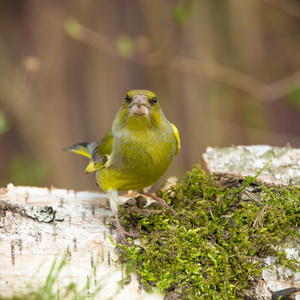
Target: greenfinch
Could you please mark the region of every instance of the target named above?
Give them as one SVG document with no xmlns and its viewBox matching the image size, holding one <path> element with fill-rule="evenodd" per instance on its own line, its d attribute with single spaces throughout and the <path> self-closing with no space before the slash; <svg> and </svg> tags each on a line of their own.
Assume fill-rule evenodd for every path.
<svg viewBox="0 0 300 300">
<path fill-rule="evenodd" d="M 153 92 L 146 90 L 132 90 L 127 93 L 111 127 L 106 133 L 100 142 L 79 143 L 65 149 L 88 157 L 90 161 L 86 169 L 86 173 L 96 172 L 96 182 L 103 190 L 108 192 L 110 201 L 110 206 L 115 216 L 117 227 L 117 242 L 122 241 L 128 243 L 125 236 L 135 236 L 126 232 L 119 222 L 118 215 L 118 191 L 135 190 L 139 190 L 143 189 L 146 195 L 150 188 L 167 170 L 174 156 L 177 155 L 180 149 L 180 140 L 179 133 L 176 127 L 167 120 L 159 105 L 157 97 Z M 166 207 L 165 201 L 157 197 L 152 197 L 161 204 Z"/>
</svg>

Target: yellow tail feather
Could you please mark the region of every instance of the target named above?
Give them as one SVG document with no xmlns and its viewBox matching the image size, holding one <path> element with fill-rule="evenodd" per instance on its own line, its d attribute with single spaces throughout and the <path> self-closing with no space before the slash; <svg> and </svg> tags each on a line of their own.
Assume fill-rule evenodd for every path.
<svg viewBox="0 0 300 300">
<path fill-rule="evenodd" d="M 82 155 L 90 159 L 95 148 L 99 144 L 96 142 L 88 142 L 86 143 L 79 143 L 75 144 L 68 148 L 62 149 L 64 150 L 73 152 L 77 154 Z"/>
</svg>

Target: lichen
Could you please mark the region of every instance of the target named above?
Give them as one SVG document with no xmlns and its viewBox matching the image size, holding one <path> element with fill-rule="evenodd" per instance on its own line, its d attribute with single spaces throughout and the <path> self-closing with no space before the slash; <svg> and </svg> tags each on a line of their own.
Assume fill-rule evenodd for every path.
<svg viewBox="0 0 300 300">
<path fill-rule="evenodd" d="M 276 264 L 294 271 L 300 271 L 300 262 L 293 258 L 287 258 L 284 241 L 290 239 L 299 243 L 299 237 L 298 228 L 300 220 L 300 193 L 297 187 L 282 188 L 268 187 L 257 181 L 257 177 L 247 177 L 243 179 L 228 179 L 224 181 L 217 177 L 205 175 L 199 166 L 195 166 L 185 177 L 167 191 L 160 192 L 160 196 L 175 210 L 175 214 L 170 211 L 160 214 L 139 215 L 138 213 L 122 214 L 123 225 L 134 225 L 137 229 L 140 236 L 140 246 L 134 245 L 130 247 L 119 245 L 122 250 L 120 257 L 126 265 L 126 275 L 135 272 L 144 286 L 151 291 L 151 286 L 155 286 L 166 294 L 166 299 L 244 299 L 245 291 L 256 284 L 263 270 L 269 266 L 262 260 L 269 256 L 273 257 Z"/>
</svg>

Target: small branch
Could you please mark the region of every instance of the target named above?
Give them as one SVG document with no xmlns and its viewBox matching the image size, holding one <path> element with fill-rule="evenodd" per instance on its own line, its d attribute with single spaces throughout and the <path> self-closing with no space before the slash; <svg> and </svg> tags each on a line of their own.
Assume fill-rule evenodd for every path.
<svg viewBox="0 0 300 300">
<path fill-rule="evenodd" d="M 266 207 L 266 205 L 263 206 L 263 207 L 256 218 L 252 226 L 253 227 L 257 226 L 256 225 L 259 221 L 261 219 L 262 215 L 263 214 Z"/>
<path fill-rule="evenodd" d="M 288 14 L 299 19 L 300 19 L 300 6 L 298 1 L 298 3 L 295 1 L 291 1 L 273 0 L 263 0 L 263 1 L 276 8 L 279 9 L 287 14 Z"/>
<path fill-rule="evenodd" d="M 266 84 L 254 77 L 231 68 L 214 62 L 201 61 L 176 55 L 174 55 L 169 58 L 165 57 L 163 51 L 157 51 L 138 53 L 131 56 L 125 56 L 120 53 L 118 48 L 117 41 L 102 34 L 96 32 L 74 20 L 77 23 L 80 34 L 74 38 L 94 48 L 119 58 L 130 61 L 137 64 L 151 67 L 166 66 L 170 69 L 185 74 L 200 77 L 204 77 L 227 84 L 239 90 L 241 90 L 264 102 L 271 102 L 289 94 L 294 86 L 298 84 L 300 80 L 300 70 L 272 83 Z M 35 7 L 47 17 L 56 24 L 59 24 L 63 28 L 68 21 L 73 20 L 70 16 L 57 9 L 49 2 L 38 0 L 31 0 Z M 288 13 L 300 19 L 300 6 L 291 2 L 268 0 L 263 0 L 269 4 L 275 6 Z"/>
</svg>

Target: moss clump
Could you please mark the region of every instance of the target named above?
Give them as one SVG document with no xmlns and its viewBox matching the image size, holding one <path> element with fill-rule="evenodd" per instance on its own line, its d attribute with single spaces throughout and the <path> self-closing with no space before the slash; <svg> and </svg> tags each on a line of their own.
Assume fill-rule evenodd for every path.
<svg viewBox="0 0 300 300">
<path fill-rule="evenodd" d="M 296 271 L 300 271 L 300 262 L 294 259 L 288 259 L 284 249 L 283 241 L 290 237 L 299 242 L 299 236 L 297 229 L 300 219 L 300 194 L 298 188 L 267 188 L 252 177 L 241 179 L 230 178 L 226 180 L 206 175 L 197 165 L 186 177 L 170 189 L 160 194 L 175 210 L 175 215 L 167 211 L 163 214 L 152 214 L 147 217 L 134 213 L 130 219 L 128 214 L 124 216 L 127 226 L 131 221 L 139 231 L 141 246 L 135 246 L 130 247 L 120 246 L 123 250 L 122 258 L 126 260 L 127 274 L 133 271 L 137 273 L 144 286 L 149 287 L 155 285 L 171 299 L 176 294 L 177 299 L 245 299 L 245 291 L 256 283 L 263 269 L 268 267 L 261 259 L 271 255 L 276 259 L 276 263 Z"/>
</svg>

